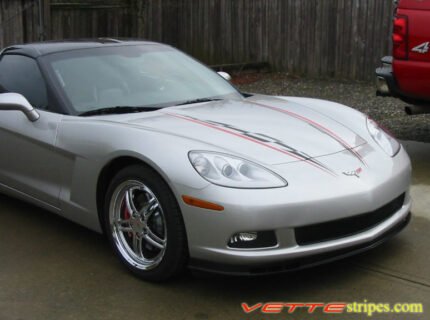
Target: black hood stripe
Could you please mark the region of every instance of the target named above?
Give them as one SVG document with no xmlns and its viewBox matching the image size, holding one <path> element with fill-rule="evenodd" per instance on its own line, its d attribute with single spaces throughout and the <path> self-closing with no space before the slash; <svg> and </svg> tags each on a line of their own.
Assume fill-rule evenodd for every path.
<svg viewBox="0 0 430 320">
<path fill-rule="evenodd" d="M 249 101 L 250 103 L 266 108 L 282 113 L 286 114 L 294 118 L 305 122 L 319 131 L 327 135 L 336 141 L 353 155 L 363 164 L 367 166 L 366 162 L 360 154 L 347 142 L 343 139 L 337 134 L 328 128 L 318 123 L 313 120 L 288 110 L 255 102 Z"/>
<path fill-rule="evenodd" d="M 252 142 L 276 151 L 287 155 L 291 157 L 300 161 L 303 161 L 333 176 L 338 176 L 335 172 L 320 162 L 315 159 L 307 157 L 302 153 L 292 148 L 288 150 L 275 146 L 264 141 L 260 139 L 246 135 L 237 131 L 234 131 L 227 127 L 217 125 L 212 122 L 202 120 L 192 117 L 175 113 L 163 112 L 164 114 L 181 119 L 201 125 L 235 136 Z"/>
</svg>

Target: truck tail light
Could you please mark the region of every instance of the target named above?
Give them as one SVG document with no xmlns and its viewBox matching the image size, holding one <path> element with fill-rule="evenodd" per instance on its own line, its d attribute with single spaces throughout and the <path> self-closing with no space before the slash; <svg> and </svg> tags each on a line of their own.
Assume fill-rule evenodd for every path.
<svg viewBox="0 0 430 320">
<path fill-rule="evenodd" d="M 396 16 L 394 20 L 393 37 L 393 55 L 395 59 L 399 59 L 408 60 L 408 18 L 405 16 Z"/>
</svg>

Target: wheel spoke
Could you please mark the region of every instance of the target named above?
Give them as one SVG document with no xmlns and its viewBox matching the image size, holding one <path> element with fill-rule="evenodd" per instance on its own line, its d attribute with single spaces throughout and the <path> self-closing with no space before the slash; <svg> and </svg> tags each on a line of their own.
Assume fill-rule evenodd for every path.
<svg viewBox="0 0 430 320">
<path fill-rule="evenodd" d="M 153 213 L 159 208 L 159 203 L 155 200 L 157 199 L 153 198 L 142 208 L 141 213 L 142 214 L 145 221 L 149 221 L 148 220 Z"/>
<path fill-rule="evenodd" d="M 145 233 L 144 238 L 147 242 L 153 246 L 157 247 L 159 249 L 164 249 L 166 241 L 162 239 L 159 237 L 148 228 L 147 228 Z"/>
<path fill-rule="evenodd" d="M 135 254 L 139 257 L 142 257 L 142 239 L 137 233 L 133 233 L 133 250 Z"/>
<path fill-rule="evenodd" d="M 130 189 L 126 192 L 125 197 L 125 202 L 127 209 L 131 215 L 132 215 L 138 212 L 133 201 L 133 193 L 134 189 Z"/>
<path fill-rule="evenodd" d="M 116 227 L 119 231 L 124 232 L 132 232 L 133 230 L 130 224 L 130 219 L 124 220 L 121 219 L 116 222 Z"/>
</svg>

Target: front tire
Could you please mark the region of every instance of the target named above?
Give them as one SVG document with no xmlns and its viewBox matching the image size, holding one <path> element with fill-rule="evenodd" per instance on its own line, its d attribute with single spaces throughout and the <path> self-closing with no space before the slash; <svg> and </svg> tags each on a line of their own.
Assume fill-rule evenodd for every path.
<svg viewBox="0 0 430 320">
<path fill-rule="evenodd" d="M 162 281 L 180 273 L 185 267 L 188 255 L 186 235 L 181 213 L 175 198 L 169 187 L 155 171 L 148 167 L 141 165 L 134 165 L 125 168 L 118 172 L 112 180 L 106 193 L 104 209 L 104 215 L 105 229 L 110 243 L 114 251 L 124 265 L 136 275 L 143 279 L 153 281 Z"/>
</svg>

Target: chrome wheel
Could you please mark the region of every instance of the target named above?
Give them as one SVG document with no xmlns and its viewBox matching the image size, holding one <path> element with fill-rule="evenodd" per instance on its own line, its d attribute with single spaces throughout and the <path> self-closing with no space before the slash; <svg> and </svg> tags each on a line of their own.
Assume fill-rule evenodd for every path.
<svg viewBox="0 0 430 320">
<path fill-rule="evenodd" d="M 110 202 L 109 213 L 109 222 L 110 228 L 115 245 L 121 255 L 130 265 L 141 270 L 150 270 L 158 266 L 162 260 L 166 251 L 167 239 L 167 230 L 165 217 L 163 210 L 159 201 L 155 195 L 146 185 L 139 181 L 133 180 L 129 180 L 120 184 L 114 191 Z"/>
</svg>

